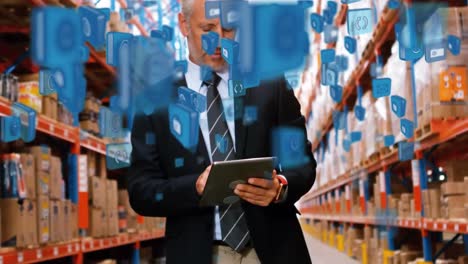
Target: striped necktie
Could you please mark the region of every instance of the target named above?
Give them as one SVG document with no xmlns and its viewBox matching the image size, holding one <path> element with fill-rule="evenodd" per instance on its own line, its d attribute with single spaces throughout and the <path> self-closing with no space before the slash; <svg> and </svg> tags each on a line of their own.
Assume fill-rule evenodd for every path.
<svg viewBox="0 0 468 264">
<path fill-rule="evenodd" d="M 217 87 L 221 79 L 217 74 L 213 73 L 213 77 L 210 82 L 206 81 L 204 82 L 207 86 L 207 115 L 211 148 L 211 153 L 212 161 L 225 161 L 234 159 L 235 153 L 233 143 L 225 117 L 222 102 Z M 232 204 L 220 206 L 220 222 L 223 241 L 236 251 L 240 252 L 250 240 L 249 232 L 245 218 L 244 212 L 239 201 Z"/>
</svg>

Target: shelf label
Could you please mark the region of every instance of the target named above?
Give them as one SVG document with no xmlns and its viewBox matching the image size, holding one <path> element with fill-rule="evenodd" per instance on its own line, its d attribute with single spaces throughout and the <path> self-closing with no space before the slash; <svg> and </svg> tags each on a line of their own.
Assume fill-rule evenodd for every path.
<svg viewBox="0 0 468 264">
<path fill-rule="evenodd" d="M 104 245 L 102 238 L 100 241 L 100 247 L 103 247 Z"/>
<path fill-rule="evenodd" d="M 380 187 L 380 191 L 381 193 L 385 193 L 386 188 L 385 183 L 386 185 L 385 180 L 385 173 L 382 171 L 380 171 L 379 174 Z"/>
<path fill-rule="evenodd" d="M 51 123 L 49 123 L 49 130 L 52 134 L 54 130 L 54 125 Z"/>
<path fill-rule="evenodd" d="M 87 163 L 87 156 L 85 155 L 79 155 L 78 158 L 78 162 L 79 188 L 79 192 L 88 192 L 88 181 L 87 172 L 88 168 Z"/>
<path fill-rule="evenodd" d="M 65 129 L 64 132 L 64 136 L 67 137 L 68 137 L 69 134 L 68 129 Z"/>
<path fill-rule="evenodd" d="M 338 202 L 339 202 L 340 198 L 339 195 L 340 197 L 339 190 L 340 189 L 335 189 L 335 201 Z"/>
<path fill-rule="evenodd" d="M 36 252 L 36 257 L 37 259 L 41 259 L 42 257 L 42 253 L 41 249 L 38 249 Z"/>
<path fill-rule="evenodd" d="M 412 175 L 413 185 L 415 186 L 419 186 L 420 184 L 420 175 L 419 164 L 419 160 L 413 160 L 411 161 L 412 169 Z"/>
<path fill-rule="evenodd" d="M 58 256 L 59 252 L 59 251 L 57 247 L 54 247 L 53 250 L 53 254 L 54 256 Z"/>
<path fill-rule="evenodd" d="M 68 245 L 67 246 L 67 251 L 68 253 L 72 253 L 72 245 L 70 244 Z"/>
<path fill-rule="evenodd" d="M 457 233 L 459 230 L 459 225 L 457 224 L 454 225 L 454 229 Z"/>
<path fill-rule="evenodd" d="M 0 256 L 0 264 L 3 264 L 3 256 Z"/>
<path fill-rule="evenodd" d="M 80 251 L 80 246 L 77 242 L 77 244 L 75 244 L 75 251 Z"/>
<path fill-rule="evenodd" d="M 350 187 L 351 186 L 347 185 L 345 187 L 345 196 L 346 200 L 350 200 Z"/>
<path fill-rule="evenodd" d="M 433 227 L 434 229 L 438 229 L 438 227 L 437 223 L 433 223 Z"/>
<path fill-rule="evenodd" d="M 24 260 L 23 252 L 18 252 L 17 259 L 19 263 L 22 263 Z"/>
<path fill-rule="evenodd" d="M 443 230 L 447 230 L 447 224 L 445 222 L 443 225 Z"/>
</svg>

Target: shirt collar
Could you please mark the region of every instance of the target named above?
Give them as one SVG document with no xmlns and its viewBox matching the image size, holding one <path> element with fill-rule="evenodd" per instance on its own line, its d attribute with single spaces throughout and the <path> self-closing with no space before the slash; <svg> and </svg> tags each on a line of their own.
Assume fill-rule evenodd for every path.
<svg viewBox="0 0 468 264">
<path fill-rule="evenodd" d="M 201 86 L 203 81 L 202 81 L 200 77 L 201 73 L 201 67 L 190 60 L 190 58 L 187 58 L 188 65 L 187 68 L 187 72 L 185 73 L 185 77 L 187 84 L 188 88 L 189 88 L 197 92 L 199 92 Z M 227 83 L 229 79 L 229 71 L 227 70 L 222 71 L 224 72 L 217 72 L 217 73 L 221 78 L 221 79 Z"/>
</svg>

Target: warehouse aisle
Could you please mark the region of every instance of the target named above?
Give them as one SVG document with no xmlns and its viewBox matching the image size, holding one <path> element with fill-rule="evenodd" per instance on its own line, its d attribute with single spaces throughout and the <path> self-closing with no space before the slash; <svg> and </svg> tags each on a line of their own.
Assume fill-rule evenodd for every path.
<svg viewBox="0 0 468 264">
<path fill-rule="evenodd" d="M 305 238 L 313 264 L 328 264 L 332 263 L 347 264 L 358 264 L 359 262 L 355 260 L 351 259 L 351 258 L 335 249 L 324 244 L 306 232 L 303 231 Z"/>
</svg>

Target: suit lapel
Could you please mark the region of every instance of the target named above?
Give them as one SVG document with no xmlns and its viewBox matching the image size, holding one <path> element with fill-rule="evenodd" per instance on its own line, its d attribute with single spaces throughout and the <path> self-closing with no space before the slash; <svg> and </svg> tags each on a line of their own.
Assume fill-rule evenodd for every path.
<svg viewBox="0 0 468 264">
<path fill-rule="evenodd" d="M 200 160 L 199 162 L 199 156 L 203 157 L 203 161 L 204 166 L 208 166 L 210 163 L 209 155 L 207 151 L 206 146 L 201 129 L 199 126 L 198 133 L 198 143 L 196 149 L 195 148 L 196 153 L 195 153 L 197 160 L 197 164 L 201 164 Z M 174 82 L 175 86 L 175 100 L 178 100 L 178 88 L 182 86 L 187 87 L 187 83 L 184 75 L 184 78 L 182 78 Z"/>
<path fill-rule="evenodd" d="M 235 119 L 236 151 L 236 159 L 240 159 L 244 158 L 245 154 L 244 152 L 245 150 L 245 142 L 247 130 L 247 127 L 243 125 L 243 122 L 244 108 L 246 104 L 247 100 L 248 89 L 247 92 L 245 96 L 239 97 L 234 97 L 234 111 Z"/>
</svg>

